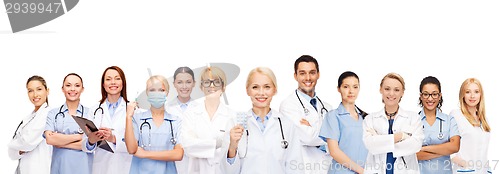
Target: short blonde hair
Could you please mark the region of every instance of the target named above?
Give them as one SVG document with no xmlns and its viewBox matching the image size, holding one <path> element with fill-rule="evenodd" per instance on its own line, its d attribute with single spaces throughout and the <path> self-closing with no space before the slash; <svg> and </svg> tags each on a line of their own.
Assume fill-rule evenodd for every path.
<svg viewBox="0 0 500 174">
<path fill-rule="evenodd" d="M 399 74 L 392 72 L 390 74 L 389 72 L 386 76 L 385 75 L 381 81 L 380 86 L 381 89 L 382 87 L 383 83 L 386 79 L 390 79 L 389 78 L 398 80 L 402 85 L 403 91 L 405 90 L 405 83 L 403 78 Z"/>
<path fill-rule="evenodd" d="M 249 72 L 246 83 L 246 87 L 247 89 L 250 85 L 251 80 L 252 76 L 256 73 L 259 73 L 268 77 L 272 82 L 277 92 L 278 85 L 277 84 L 277 80 L 273 72 L 270 68 L 264 67 L 258 67 L 253 69 Z"/>
<path fill-rule="evenodd" d="M 226 77 L 226 75 L 222 69 L 218 67 L 213 66 L 205 68 L 201 71 L 201 75 L 200 80 L 202 84 L 204 82 L 202 81 L 210 78 L 211 76 L 213 80 L 217 78 L 221 80 L 223 84 L 222 85 L 222 91 L 224 92 L 227 84 Z M 202 89 L 204 85 L 200 85 L 200 89 Z"/>
<path fill-rule="evenodd" d="M 152 76 L 147 80 L 146 85 L 146 89 L 148 89 L 155 81 L 161 82 L 165 87 L 167 95 L 169 92 L 169 85 L 168 81 L 164 76 L 160 75 L 155 75 L 153 76 Z M 145 90 L 147 91 L 149 90 Z"/>
</svg>

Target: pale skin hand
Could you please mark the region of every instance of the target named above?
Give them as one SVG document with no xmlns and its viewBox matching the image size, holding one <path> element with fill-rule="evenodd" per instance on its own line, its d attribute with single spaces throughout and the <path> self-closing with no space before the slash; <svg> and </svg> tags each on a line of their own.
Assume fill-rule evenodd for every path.
<svg viewBox="0 0 500 174">
<path fill-rule="evenodd" d="M 45 131 L 44 133 L 46 138 L 47 144 L 52 145 L 55 147 L 60 148 L 65 148 L 79 150 L 83 150 L 81 149 L 82 137 L 84 135 L 78 134 L 68 134 L 68 135 L 50 131 Z"/>
<path fill-rule="evenodd" d="M 82 140 L 82 135 L 80 134 L 68 134 L 68 135 L 55 132 L 51 131 L 45 131 L 44 133 L 46 138 L 47 144 L 55 146 L 63 146 L 72 143 L 77 142 Z"/>
<path fill-rule="evenodd" d="M 300 121 L 301 126 L 302 125 L 305 125 L 311 127 L 310 123 L 305 119 L 303 117 Z"/>
<path fill-rule="evenodd" d="M 95 132 L 91 132 L 87 126 L 86 129 L 88 133 L 89 131 L 88 140 L 88 141 L 90 145 L 94 145 L 96 142 L 107 139 L 109 135 L 110 134 L 106 135 L 105 135 L 103 130 L 100 130 Z"/>
<path fill-rule="evenodd" d="M 398 143 L 402 138 L 403 136 L 403 132 L 399 132 L 395 134 L 394 135 L 394 144 Z"/>
<path fill-rule="evenodd" d="M 132 120 L 136 107 L 137 109 L 137 102 L 132 102 L 128 104 L 126 114 L 126 118 L 125 137 L 125 143 L 129 154 L 135 154 L 138 148 L 138 144 L 134 134 L 133 125 L 133 118 Z"/>
<path fill-rule="evenodd" d="M 243 135 L 244 129 L 241 125 L 235 125 L 230 131 L 230 143 L 228 151 L 228 153 L 227 157 L 230 158 L 234 158 L 236 155 L 236 153 L 239 141 L 240 141 Z"/>
<path fill-rule="evenodd" d="M 156 151 L 147 151 L 142 148 L 143 147 L 138 147 L 136 153 L 133 155 L 139 158 L 145 158 L 154 160 L 167 161 L 178 161 L 182 160 L 184 152 L 182 147 L 180 144 L 176 144 L 172 150 Z"/>
<path fill-rule="evenodd" d="M 115 135 L 112 134 L 112 130 L 109 128 L 107 128 L 103 127 L 105 128 L 101 128 L 98 130 L 102 131 L 103 136 L 108 138 L 105 138 L 106 141 L 111 142 L 116 144 L 116 139 Z"/>
<path fill-rule="evenodd" d="M 455 157 L 451 159 L 453 163 L 454 163 L 460 166 L 461 167 L 465 167 L 467 166 L 467 162 L 457 155 L 456 157 L 455 155 Z"/>
</svg>

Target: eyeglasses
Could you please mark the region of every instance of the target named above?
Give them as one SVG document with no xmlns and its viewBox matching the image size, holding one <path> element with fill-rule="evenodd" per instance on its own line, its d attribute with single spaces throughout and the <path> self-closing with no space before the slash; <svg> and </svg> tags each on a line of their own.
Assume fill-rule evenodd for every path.
<svg viewBox="0 0 500 174">
<path fill-rule="evenodd" d="M 432 99 L 437 99 L 440 95 L 440 93 L 431 93 L 433 94 L 425 93 L 421 93 L 421 95 L 424 99 L 428 99 L 430 97 L 434 98 Z"/>
<path fill-rule="evenodd" d="M 216 80 L 202 80 L 201 84 L 202 86 L 207 88 L 211 86 L 212 83 L 214 87 L 218 87 L 222 86 L 223 82 L 219 79 L 214 79 Z"/>
</svg>

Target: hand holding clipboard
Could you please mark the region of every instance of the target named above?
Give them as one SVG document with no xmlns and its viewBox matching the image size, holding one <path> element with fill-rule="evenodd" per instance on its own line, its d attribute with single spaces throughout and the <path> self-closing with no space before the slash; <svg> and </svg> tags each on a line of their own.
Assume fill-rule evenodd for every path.
<svg viewBox="0 0 500 174">
<path fill-rule="evenodd" d="M 99 147 L 112 153 L 114 153 L 114 152 L 107 142 L 108 141 L 103 140 L 103 136 L 104 137 L 101 132 L 98 132 L 99 130 L 92 121 L 85 118 L 76 116 L 72 116 L 72 118 L 76 121 L 79 126 L 89 138 L 89 142 L 91 137 L 95 137 L 96 135 L 94 134 L 98 134 L 99 138 L 100 140 L 96 142 L 98 147 Z"/>
</svg>

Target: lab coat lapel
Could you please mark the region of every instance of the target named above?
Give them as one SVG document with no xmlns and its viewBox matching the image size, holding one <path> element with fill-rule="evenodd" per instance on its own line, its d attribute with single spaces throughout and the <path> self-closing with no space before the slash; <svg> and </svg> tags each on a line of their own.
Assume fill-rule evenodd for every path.
<svg viewBox="0 0 500 174">
<path fill-rule="evenodd" d="M 122 98 L 120 102 L 120 105 L 116 108 L 113 119 L 111 119 L 109 114 L 107 114 L 107 118 L 109 122 L 115 130 L 118 128 L 122 127 L 124 126 L 121 126 L 125 124 L 126 110 L 127 105 L 126 101 Z"/>
<path fill-rule="evenodd" d="M 273 128 L 271 127 L 275 124 L 279 124 L 278 120 L 278 116 L 277 112 L 274 112 L 274 110 L 271 110 L 271 116 L 268 121 L 266 125 L 266 127 L 264 131 L 264 134 L 267 133 L 270 128 Z"/>
</svg>

